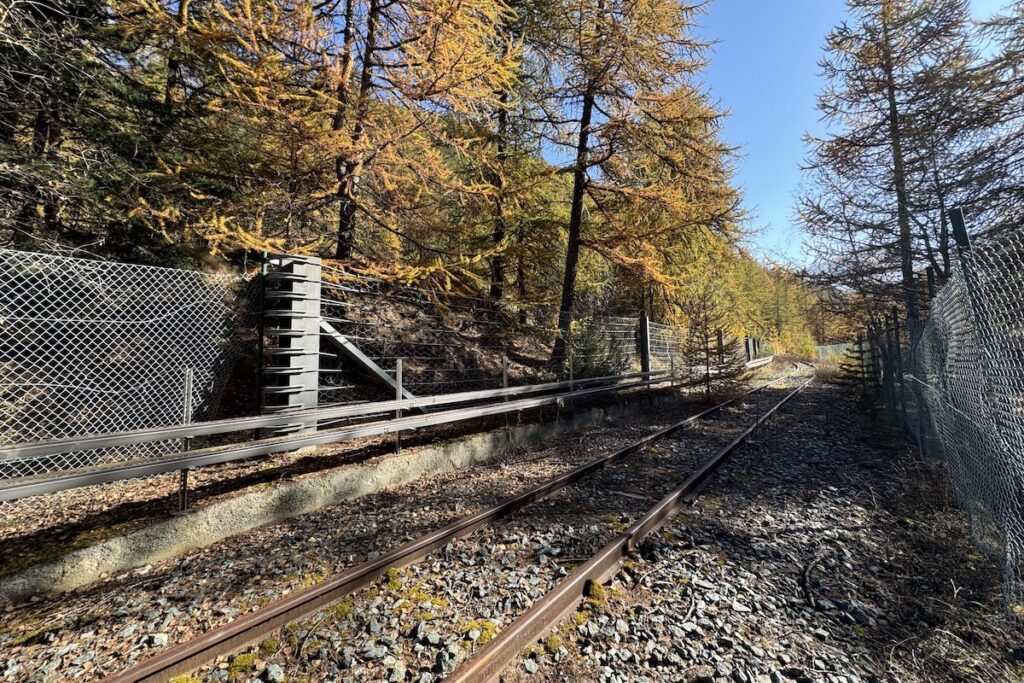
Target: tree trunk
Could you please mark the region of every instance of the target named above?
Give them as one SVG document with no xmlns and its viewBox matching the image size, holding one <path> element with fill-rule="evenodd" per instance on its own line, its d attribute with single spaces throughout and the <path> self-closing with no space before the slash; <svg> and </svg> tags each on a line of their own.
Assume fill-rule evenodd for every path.
<svg viewBox="0 0 1024 683">
<path fill-rule="evenodd" d="M 595 99 L 592 82 L 588 84 L 583 100 L 574 172 L 574 182 L 566 251 L 566 257 L 559 313 L 558 331 L 551 359 L 556 365 L 564 358 L 566 342 L 573 316 L 577 272 L 581 238 L 582 213 L 588 179 L 587 172 L 587 162 L 589 154 L 589 142 L 590 128 Z"/>
<path fill-rule="evenodd" d="M 705 323 L 703 331 L 704 358 L 705 372 L 705 381 L 706 395 L 710 396 L 711 392 L 711 380 L 710 359 L 711 357 L 708 330 L 708 326 L 705 319 Z"/>
<path fill-rule="evenodd" d="M 368 113 L 368 101 L 372 87 L 372 64 L 373 54 L 376 50 L 376 31 L 381 12 L 381 6 L 377 0 L 370 0 L 366 21 L 366 38 L 363 51 L 359 90 L 351 137 L 354 151 L 352 158 L 338 158 L 335 165 L 338 184 L 337 194 L 339 205 L 338 227 L 335 257 L 340 260 L 351 260 L 354 251 L 357 223 L 358 191 L 364 166 L 362 153 L 359 148 L 365 138 L 365 120 Z M 344 123 L 344 113 L 348 106 L 348 75 L 351 71 L 352 23 L 355 19 L 353 12 L 353 0 L 348 0 L 346 4 L 346 25 L 344 37 L 346 47 L 339 90 L 339 106 L 335 116 L 334 126 L 337 131 Z"/>
<path fill-rule="evenodd" d="M 517 238 L 520 248 L 516 256 L 516 290 L 519 298 L 520 306 L 519 321 L 525 325 L 528 321 L 527 311 L 524 303 L 527 298 L 526 275 L 526 269 L 525 256 L 521 247 L 525 241 L 526 236 L 522 223 L 517 230 Z"/>
<path fill-rule="evenodd" d="M 39 204 L 43 204 L 43 213 L 47 226 L 51 229 L 55 228 L 57 208 L 52 197 L 46 197 L 43 191 L 37 183 L 29 182 L 23 186 L 24 200 L 14 219 L 13 245 L 17 248 L 26 248 L 32 245 L 35 234 Z M 60 103 L 56 95 L 52 95 L 42 103 L 33 122 L 33 134 L 30 150 L 31 159 L 38 159 L 46 155 L 58 142 L 61 134 L 60 119 Z"/>
<path fill-rule="evenodd" d="M 500 300 L 503 296 L 505 276 L 505 257 L 501 245 L 507 235 L 507 223 L 503 199 L 504 179 L 503 175 L 505 162 L 507 158 L 507 143 L 506 139 L 508 122 L 508 113 L 505 107 L 509 99 L 509 95 L 506 91 L 500 95 L 501 107 L 498 112 L 497 133 L 497 156 L 498 170 L 492 174 L 491 183 L 495 190 L 494 205 L 494 222 L 492 238 L 495 248 L 500 250 L 491 258 L 491 272 L 490 295 L 493 299 Z"/>
<path fill-rule="evenodd" d="M 896 88 L 889 30 L 889 10 L 892 4 L 888 1 L 883 4 L 882 16 L 883 42 L 881 47 L 888 114 L 888 127 L 893 160 L 894 185 L 897 201 L 898 241 L 901 265 L 902 286 L 909 319 L 916 319 L 917 315 L 914 292 L 914 278 L 910 220 L 902 144 L 902 139 L 896 95 Z"/>
</svg>

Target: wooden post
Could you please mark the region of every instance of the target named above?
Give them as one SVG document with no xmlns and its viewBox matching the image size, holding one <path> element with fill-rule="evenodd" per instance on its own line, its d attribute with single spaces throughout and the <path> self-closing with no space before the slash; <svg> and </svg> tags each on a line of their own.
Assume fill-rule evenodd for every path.
<svg viewBox="0 0 1024 683">
<path fill-rule="evenodd" d="M 902 366 L 902 359 L 900 329 L 901 326 L 897 307 L 893 307 L 892 313 L 894 328 L 895 352 L 895 365 L 899 387 L 899 402 L 901 415 L 904 425 L 906 425 L 906 405 L 904 376 Z"/>
<path fill-rule="evenodd" d="M 861 376 L 862 392 L 866 391 L 867 377 L 867 362 L 865 357 L 863 339 L 863 334 L 857 336 L 858 357 L 861 365 Z"/>
<path fill-rule="evenodd" d="M 502 388 L 506 390 L 508 389 L 508 359 L 507 354 L 503 353 L 502 356 Z M 509 414 L 506 410 L 505 414 L 505 425 L 507 431 L 510 427 L 510 421 Z M 504 401 L 506 404 L 509 400 L 507 393 L 504 397 Z"/>
<path fill-rule="evenodd" d="M 719 365 L 722 366 L 725 364 L 724 355 L 724 331 L 721 329 L 717 329 L 717 350 Z"/>
<path fill-rule="evenodd" d="M 574 379 L 574 343 L 570 343 L 568 349 L 568 371 L 569 375 L 570 407 L 571 412 L 575 415 L 575 398 L 574 394 L 575 390 Z"/>
</svg>

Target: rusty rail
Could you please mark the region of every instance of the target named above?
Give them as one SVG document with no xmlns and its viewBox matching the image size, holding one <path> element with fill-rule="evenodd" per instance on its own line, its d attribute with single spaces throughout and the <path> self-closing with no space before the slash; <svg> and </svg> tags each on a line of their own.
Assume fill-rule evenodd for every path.
<svg viewBox="0 0 1024 683">
<path fill-rule="evenodd" d="M 381 556 L 347 569 L 314 586 L 289 595 L 269 605 L 167 650 L 107 679 L 109 683 L 164 682 L 175 676 L 188 673 L 219 656 L 230 654 L 247 645 L 258 641 L 291 622 L 307 616 L 371 583 L 391 568 L 407 566 L 452 541 L 470 534 L 480 527 L 509 516 L 527 505 L 544 499 L 600 469 L 634 453 L 644 450 L 648 445 L 775 383 L 786 377 L 780 377 L 737 397 L 720 403 L 646 436 L 637 441 L 510 498 L 492 507 L 456 521 L 451 524 L 408 542 Z"/>
<path fill-rule="evenodd" d="M 592 582 L 603 583 L 620 571 L 621 563 L 644 537 L 660 528 L 685 505 L 695 500 L 719 466 L 780 408 L 812 382 L 812 378 L 791 392 L 731 442 L 708 460 L 681 485 L 666 496 L 628 529 L 618 536 L 573 572 L 455 671 L 448 681 L 460 683 L 494 681 L 511 662 L 518 658 L 526 647 L 535 642 L 578 608 L 587 585 Z"/>
</svg>

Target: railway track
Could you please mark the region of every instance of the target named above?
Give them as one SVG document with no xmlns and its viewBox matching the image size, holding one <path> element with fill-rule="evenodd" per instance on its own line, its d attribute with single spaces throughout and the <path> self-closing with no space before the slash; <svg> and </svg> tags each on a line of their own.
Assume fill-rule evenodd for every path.
<svg viewBox="0 0 1024 683">
<path fill-rule="evenodd" d="M 420 597 L 445 584 L 454 572 L 471 594 L 468 601 L 488 593 L 488 573 L 496 564 L 532 566 L 520 557 L 525 552 L 541 559 L 541 568 L 531 571 L 532 588 L 524 600 L 505 600 L 504 606 L 485 600 L 479 618 L 452 625 L 463 651 L 450 652 L 450 657 L 423 662 L 419 655 L 406 658 L 448 676 L 466 652 L 476 651 L 454 675 L 456 681 L 495 678 L 509 661 L 579 603 L 585 586 L 605 580 L 643 536 L 658 528 L 682 505 L 696 496 L 720 463 L 802 387 L 775 388 L 781 379 L 691 416 L 497 504 L 408 542 L 381 556 L 345 570 L 321 582 L 167 650 L 109 679 L 118 683 L 133 681 L 164 681 L 273 635 L 289 623 L 310 619 L 316 624 L 324 623 L 323 609 L 388 575 L 388 587 Z M 427 625 L 431 619 L 420 618 L 409 641 L 452 638 Z M 371 668 L 385 666 L 379 644 L 363 653 Z M 542 539 L 563 538 L 558 547 L 544 546 L 539 553 L 529 540 L 541 530 Z M 671 438 L 694 424 L 703 432 L 684 441 Z M 399 570 L 410 565 L 420 574 L 409 577 Z M 316 637 L 314 627 L 303 634 L 303 644 Z M 417 563 L 434 554 L 440 558 L 431 565 Z M 497 638 L 487 644 L 480 643 L 499 631 Z M 476 561 L 483 548 L 486 560 Z M 515 514 L 530 505 L 528 514 Z M 693 473 L 679 486 L 686 472 Z"/>
</svg>

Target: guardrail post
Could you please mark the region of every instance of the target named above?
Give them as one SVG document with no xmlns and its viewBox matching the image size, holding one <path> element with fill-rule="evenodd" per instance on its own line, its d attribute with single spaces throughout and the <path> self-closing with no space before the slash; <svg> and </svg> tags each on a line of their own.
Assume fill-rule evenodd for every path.
<svg viewBox="0 0 1024 683">
<path fill-rule="evenodd" d="M 651 373 L 650 337 L 650 330 L 649 319 L 646 312 L 641 312 L 639 322 L 639 346 L 641 367 L 641 371 L 645 373 Z"/>
<path fill-rule="evenodd" d="M 395 381 L 396 383 L 395 388 L 395 400 L 400 401 L 403 397 L 403 358 L 396 358 Z M 396 429 L 395 434 L 396 452 L 400 453 L 402 448 L 401 443 L 401 437 L 400 430 Z M 395 410 L 396 419 L 403 417 L 401 408 Z"/>
<path fill-rule="evenodd" d="M 264 413 L 283 413 L 315 409 L 318 403 L 320 334 L 321 260 L 313 257 L 279 256 L 270 259 L 270 265 L 274 266 L 267 274 L 267 286 L 264 296 L 264 319 L 268 322 L 264 334 L 277 344 L 264 349 L 263 370 Z M 295 423 L 273 430 L 279 434 L 316 431 L 317 421 L 297 419 Z"/>
<path fill-rule="evenodd" d="M 569 381 L 570 403 L 570 409 L 573 414 L 575 414 L 575 390 L 574 367 L 574 360 L 575 356 L 574 349 L 574 343 L 570 343 L 568 349 L 568 367 Z"/>
<path fill-rule="evenodd" d="M 501 360 L 502 364 L 502 388 L 507 391 L 508 387 L 508 360 L 507 353 L 503 352 Z M 505 424 L 506 430 L 510 430 L 510 421 L 509 414 L 506 410 L 504 414 L 505 418 Z M 506 394 L 503 399 L 503 402 L 507 403 L 510 397 Z"/>
<path fill-rule="evenodd" d="M 193 368 L 186 368 L 184 372 L 183 387 L 183 415 L 182 424 L 187 425 L 192 422 L 193 414 L 193 404 L 192 400 L 194 376 Z M 177 514 L 184 514 L 188 509 L 188 478 L 189 468 L 182 468 L 179 473 L 179 484 Z M 187 451 L 191 449 L 192 437 L 187 437 L 182 440 L 182 450 Z"/>
</svg>

